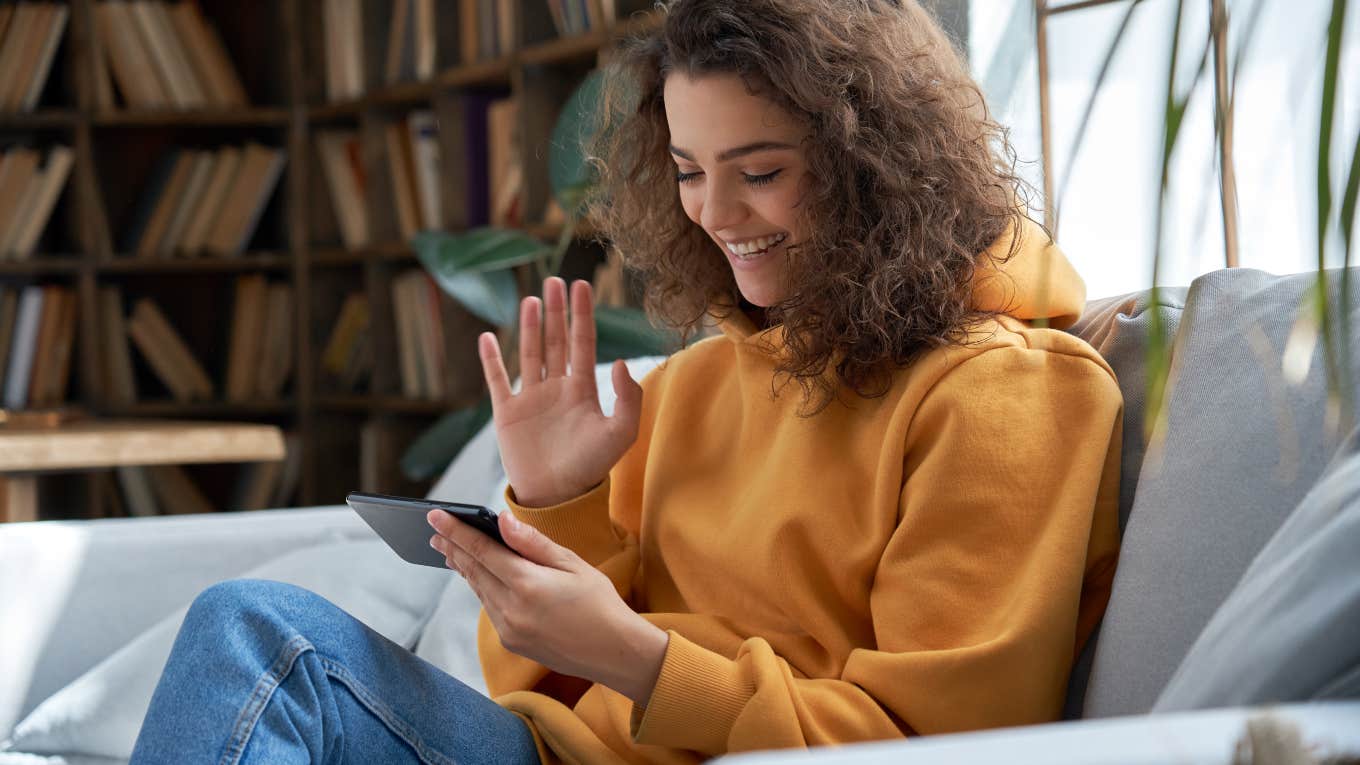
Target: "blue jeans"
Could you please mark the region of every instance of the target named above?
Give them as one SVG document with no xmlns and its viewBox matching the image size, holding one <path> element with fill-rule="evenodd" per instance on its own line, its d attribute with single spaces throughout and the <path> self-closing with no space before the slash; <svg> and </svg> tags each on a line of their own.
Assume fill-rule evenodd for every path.
<svg viewBox="0 0 1360 765">
<path fill-rule="evenodd" d="M 532 733 L 522 719 L 379 634 L 319 595 L 292 585 L 264 580 L 232 580 L 207 588 L 189 609 L 155 693 L 131 757 L 132 765 L 156 763 L 237 765 L 247 763 L 539 763 Z"/>
</svg>

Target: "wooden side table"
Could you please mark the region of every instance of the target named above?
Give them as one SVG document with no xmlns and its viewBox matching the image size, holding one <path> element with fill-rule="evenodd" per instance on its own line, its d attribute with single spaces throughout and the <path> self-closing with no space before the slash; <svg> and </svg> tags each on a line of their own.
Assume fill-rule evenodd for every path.
<svg viewBox="0 0 1360 765">
<path fill-rule="evenodd" d="M 284 438 L 277 426 L 249 423 L 191 422 L 176 420 L 120 420 L 86 419 L 47 428 L 0 427 L 0 520 L 23 521 L 37 519 L 37 472 L 64 472 L 132 466 L 234 462 L 266 462 L 282 460 L 285 454 Z"/>
</svg>

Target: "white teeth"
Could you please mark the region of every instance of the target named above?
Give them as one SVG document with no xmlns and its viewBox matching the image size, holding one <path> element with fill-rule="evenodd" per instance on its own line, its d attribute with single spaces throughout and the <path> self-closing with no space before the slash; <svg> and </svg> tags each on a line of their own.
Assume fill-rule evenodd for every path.
<svg viewBox="0 0 1360 765">
<path fill-rule="evenodd" d="M 738 244 L 727 243 L 728 250 L 735 256 L 739 258 L 748 259 L 762 253 L 771 247 L 787 239 L 787 233 L 781 233 L 776 235 L 763 237 Z"/>
</svg>

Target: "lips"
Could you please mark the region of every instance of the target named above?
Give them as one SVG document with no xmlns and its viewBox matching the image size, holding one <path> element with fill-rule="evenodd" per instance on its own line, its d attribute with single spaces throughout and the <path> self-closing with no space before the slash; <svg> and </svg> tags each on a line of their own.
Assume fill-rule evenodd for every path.
<svg viewBox="0 0 1360 765">
<path fill-rule="evenodd" d="M 786 240 L 788 235 L 781 233 L 760 237 L 735 244 L 731 243 L 725 243 L 728 252 L 740 260 L 749 260 L 763 255 L 770 249 Z"/>
</svg>

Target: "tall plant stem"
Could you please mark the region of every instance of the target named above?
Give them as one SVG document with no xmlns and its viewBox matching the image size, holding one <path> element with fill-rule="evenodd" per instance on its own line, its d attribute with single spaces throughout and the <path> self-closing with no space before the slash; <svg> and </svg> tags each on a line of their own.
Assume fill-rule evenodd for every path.
<svg viewBox="0 0 1360 765">
<path fill-rule="evenodd" d="M 1239 266 L 1237 212 L 1237 197 L 1233 156 L 1233 97 L 1230 91 L 1227 58 L 1228 49 L 1227 38 L 1229 26 L 1225 0 L 1212 0 L 1212 31 L 1214 55 L 1216 106 L 1215 110 L 1220 166 L 1220 195 L 1222 207 L 1224 234 L 1225 266 L 1232 268 Z"/>
</svg>

